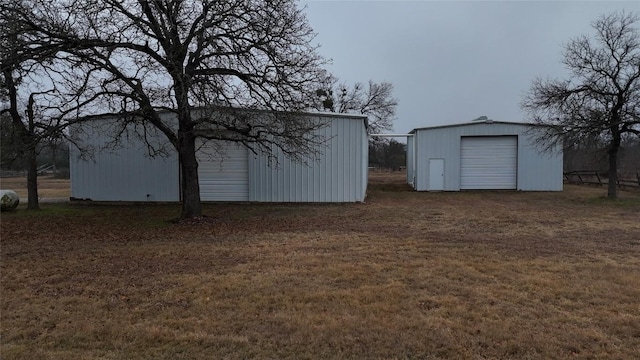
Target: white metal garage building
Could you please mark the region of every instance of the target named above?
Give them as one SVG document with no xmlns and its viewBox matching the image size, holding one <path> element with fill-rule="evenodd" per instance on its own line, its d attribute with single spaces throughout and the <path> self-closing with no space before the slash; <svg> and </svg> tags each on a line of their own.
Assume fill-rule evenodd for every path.
<svg viewBox="0 0 640 360">
<path fill-rule="evenodd" d="M 563 167 L 562 150 L 559 146 L 552 151 L 544 151 L 534 144 L 534 134 L 538 126 L 529 124 L 486 120 L 462 124 L 420 128 L 414 129 L 408 139 L 407 180 L 417 191 L 450 191 L 488 189 L 499 189 L 529 191 L 562 191 L 562 171 Z"/>
<path fill-rule="evenodd" d="M 313 114 L 307 115 L 328 124 L 317 132 L 327 141 L 318 147 L 319 156 L 304 163 L 292 161 L 279 150 L 275 150 L 276 162 L 265 154 L 256 155 L 245 147 L 231 142 L 213 142 L 201 143 L 198 151 L 200 191 L 202 201 L 300 202 L 364 202 L 367 186 L 368 164 L 368 140 L 366 131 L 367 117 L 342 114 Z M 113 139 L 113 134 L 117 127 L 108 128 L 109 120 L 101 117 L 99 126 L 86 124 L 72 129 L 77 139 L 86 148 L 94 148 L 94 152 L 88 156 L 72 146 L 70 152 L 71 198 L 98 201 L 158 201 L 167 202 L 180 201 L 179 164 L 177 153 L 161 134 L 152 132 L 146 134 L 156 148 L 164 148 L 164 156 L 149 157 L 149 148 L 138 136 L 125 136 L 117 146 L 107 146 Z"/>
</svg>

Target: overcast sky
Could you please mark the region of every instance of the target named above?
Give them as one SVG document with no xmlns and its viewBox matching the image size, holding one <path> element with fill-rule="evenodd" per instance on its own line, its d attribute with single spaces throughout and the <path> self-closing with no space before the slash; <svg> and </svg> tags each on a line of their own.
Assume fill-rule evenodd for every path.
<svg viewBox="0 0 640 360">
<path fill-rule="evenodd" d="M 613 1 L 534 1 L 530 2 L 518 1 L 323 1 L 303 1 L 309 22 L 316 32 L 321 54 L 333 60 L 329 69 L 339 78 L 347 83 L 375 81 L 389 81 L 395 86 L 394 94 L 399 103 L 394 131 L 403 133 L 419 127 L 466 122 L 483 115 L 498 121 L 526 121 L 518 104 L 536 76 L 567 78 L 567 72 L 561 63 L 562 45 L 572 38 L 582 34 L 592 34 L 591 22 L 603 14 L 619 10 L 633 11 L 640 14 L 640 1 L 617 2 Z"/>
</svg>

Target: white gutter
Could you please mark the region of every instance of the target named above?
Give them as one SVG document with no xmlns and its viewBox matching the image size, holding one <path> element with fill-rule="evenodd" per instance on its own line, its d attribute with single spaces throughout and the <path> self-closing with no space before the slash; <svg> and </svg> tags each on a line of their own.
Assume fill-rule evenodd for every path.
<svg viewBox="0 0 640 360">
<path fill-rule="evenodd" d="M 415 135 L 413 134 L 369 134 L 369 136 L 374 137 L 412 137 Z"/>
</svg>

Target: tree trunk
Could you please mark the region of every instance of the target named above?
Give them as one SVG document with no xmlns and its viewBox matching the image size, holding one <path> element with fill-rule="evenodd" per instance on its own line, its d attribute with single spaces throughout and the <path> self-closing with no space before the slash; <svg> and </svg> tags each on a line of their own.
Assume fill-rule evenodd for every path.
<svg viewBox="0 0 640 360">
<path fill-rule="evenodd" d="M 177 147 L 181 170 L 181 183 L 182 209 L 180 219 L 186 219 L 202 216 L 202 208 L 200 196 L 198 169 L 198 164 L 196 156 L 196 147 L 195 143 L 196 139 L 194 132 L 195 123 L 191 120 L 191 107 L 189 103 L 189 99 L 187 82 L 181 68 L 184 58 L 180 58 L 179 65 L 171 65 L 170 72 L 173 78 L 178 120 L 179 126 L 177 134 Z"/>
<path fill-rule="evenodd" d="M 28 161 L 27 187 L 28 193 L 28 199 L 27 210 L 40 210 L 39 203 L 38 189 L 37 178 L 37 159 L 36 152 L 35 143 L 32 138 L 31 141 L 26 145 Z"/>
<path fill-rule="evenodd" d="M 56 158 L 57 152 L 57 148 L 58 144 L 57 140 L 53 142 L 52 151 L 52 159 L 53 163 L 52 164 L 53 166 L 52 171 L 54 176 L 58 175 L 57 174 Z"/>
<path fill-rule="evenodd" d="M 618 178 L 617 173 L 617 148 L 615 151 L 609 150 L 609 168 L 608 173 L 609 171 L 608 186 L 608 192 L 607 197 L 610 199 L 617 199 L 617 182 Z"/>
<path fill-rule="evenodd" d="M 192 133 L 189 132 L 180 134 L 179 139 L 179 150 L 178 148 L 181 170 L 182 211 L 180 218 L 185 219 L 201 216 L 202 210 L 199 187 L 198 168 L 198 163 L 196 158 L 195 137 Z"/>
<path fill-rule="evenodd" d="M 609 161 L 608 178 L 608 192 L 607 197 L 610 199 L 617 199 L 617 183 L 618 179 L 617 168 L 617 162 L 618 152 L 620 147 L 621 139 L 620 135 L 617 131 L 613 131 L 613 137 L 608 152 Z"/>
<path fill-rule="evenodd" d="M 35 117 L 34 112 L 35 100 L 33 92 L 29 97 L 27 112 L 28 127 L 24 132 L 23 140 L 24 148 L 27 152 L 28 166 L 27 186 L 28 192 L 28 201 L 27 210 L 39 210 L 38 190 L 37 179 L 37 150 L 36 148 L 37 144 L 35 132 Z"/>
</svg>

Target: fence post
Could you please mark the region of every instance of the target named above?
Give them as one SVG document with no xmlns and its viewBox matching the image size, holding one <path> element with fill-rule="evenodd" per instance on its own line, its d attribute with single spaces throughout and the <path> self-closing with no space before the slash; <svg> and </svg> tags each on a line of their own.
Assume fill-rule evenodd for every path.
<svg viewBox="0 0 640 360">
<path fill-rule="evenodd" d="M 602 186 L 602 182 L 600 177 L 597 170 L 596 172 L 595 170 L 595 174 L 598 180 L 599 186 Z"/>
<path fill-rule="evenodd" d="M 638 181 L 638 185 L 640 186 L 640 172 L 636 172 L 636 176 Z"/>
</svg>

